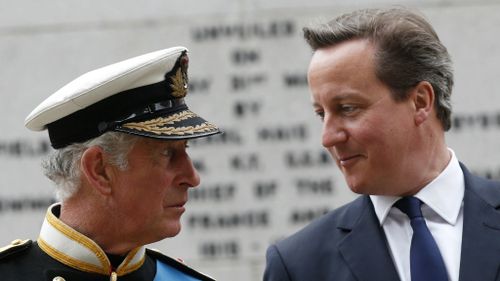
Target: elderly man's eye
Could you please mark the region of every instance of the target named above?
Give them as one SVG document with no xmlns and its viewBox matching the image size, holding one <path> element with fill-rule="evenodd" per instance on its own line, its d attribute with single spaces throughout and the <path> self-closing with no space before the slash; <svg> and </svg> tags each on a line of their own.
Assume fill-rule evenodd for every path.
<svg viewBox="0 0 500 281">
<path fill-rule="evenodd" d="M 320 119 L 322 122 L 324 119 L 325 113 L 322 111 L 316 111 L 315 113 Z"/>
<path fill-rule="evenodd" d="M 162 156 L 167 157 L 172 157 L 173 153 L 174 155 L 174 150 L 171 148 L 167 148 L 169 149 L 164 149 L 161 153 Z"/>
</svg>

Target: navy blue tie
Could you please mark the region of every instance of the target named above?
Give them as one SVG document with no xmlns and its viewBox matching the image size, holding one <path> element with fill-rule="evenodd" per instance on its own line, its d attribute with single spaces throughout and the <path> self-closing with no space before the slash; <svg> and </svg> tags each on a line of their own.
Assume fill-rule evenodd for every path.
<svg viewBox="0 0 500 281">
<path fill-rule="evenodd" d="M 411 242 L 410 253 L 410 259 L 411 281 L 446 281 L 448 280 L 446 268 L 442 257 L 435 241 L 426 224 L 421 212 L 421 206 L 422 202 L 418 199 L 414 197 L 404 197 L 396 202 L 395 206 L 407 215 L 410 219 L 411 226 L 413 230 L 413 234 Z"/>
</svg>

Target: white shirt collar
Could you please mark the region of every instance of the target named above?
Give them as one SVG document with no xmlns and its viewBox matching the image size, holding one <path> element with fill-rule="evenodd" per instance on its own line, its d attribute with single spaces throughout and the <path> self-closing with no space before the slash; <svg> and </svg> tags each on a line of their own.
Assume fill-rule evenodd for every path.
<svg viewBox="0 0 500 281">
<path fill-rule="evenodd" d="M 456 223 L 462 203 L 464 194 L 464 183 L 463 172 L 460 166 L 454 151 L 448 148 L 452 156 L 447 166 L 435 179 L 422 189 L 414 196 L 418 198 L 425 204 L 448 223 L 453 225 Z M 395 196 L 369 195 L 374 206 L 375 212 L 382 226 L 393 205 L 400 197 Z"/>
</svg>

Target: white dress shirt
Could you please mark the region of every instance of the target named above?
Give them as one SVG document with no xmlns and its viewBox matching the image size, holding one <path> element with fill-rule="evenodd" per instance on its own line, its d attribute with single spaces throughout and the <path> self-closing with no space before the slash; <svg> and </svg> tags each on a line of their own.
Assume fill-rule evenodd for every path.
<svg viewBox="0 0 500 281">
<path fill-rule="evenodd" d="M 422 212 L 428 227 L 436 242 L 446 265 L 449 281 L 458 281 L 459 274 L 463 222 L 463 210 L 464 182 L 463 173 L 454 152 L 449 148 L 452 158 L 441 174 L 414 196 L 422 201 Z M 413 231 L 408 216 L 392 205 L 401 197 L 370 195 L 376 214 L 387 238 L 390 252 L 401 281 L 411 281 L 410 266 L 410 244 Z"/>
</svg>

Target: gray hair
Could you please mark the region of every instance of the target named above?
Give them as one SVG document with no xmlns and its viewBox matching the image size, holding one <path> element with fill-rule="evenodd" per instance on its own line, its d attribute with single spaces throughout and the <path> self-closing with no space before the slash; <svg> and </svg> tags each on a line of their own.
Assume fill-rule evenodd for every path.
<svg viewBox="0 0 500 281">
<path fill-rule="evenodd" d="M 356 39 L 367 39 L 376 46 L 375 61 L 376 76 L 391 89 L 394 100 L 400 101 L 408 99 L 408 91 L 422 81 L 428 81 L 432 86 L 435 93 L 435 105 L 438 117 L 445 131 L 449 130 L 451 126 L 451 103 L 450 99 L 453 85 L 453 75 L 452 64 L 449 54 L 432 27 L 422 16 L 403 8 L 393 8 L 388 10 L 372 9 L 359 10 L 339 16 L 326 24 L 304 28 L 304 38 L 314 51 L 318 49 L 335 45 L 345 41 Z"/>
<path fill-rule="evenodd" d="M 128 134 L 117 132 L 108 132 L 100 136 L 85 142 L 72 144 L 60 149 L 55 150 L 42 161 L 42 165 L 45 175 L 56 184 L 56 195 L 59 200 L 63 201 L 71 197 L 79 188 L 81 175 L 80 168 L 80 161 L 83 154 L 88 148 L 95 146 L 101 147 L 110 157 L 110 163 L 122 170 L 126 169 L 128 165 L 127 156 L 129 152 L 135 143 L 138 137 Z"/>
</svg>

